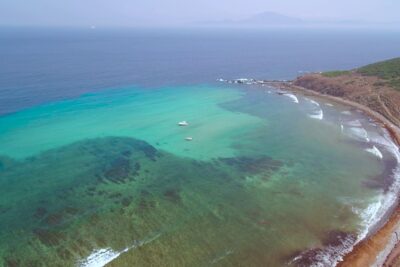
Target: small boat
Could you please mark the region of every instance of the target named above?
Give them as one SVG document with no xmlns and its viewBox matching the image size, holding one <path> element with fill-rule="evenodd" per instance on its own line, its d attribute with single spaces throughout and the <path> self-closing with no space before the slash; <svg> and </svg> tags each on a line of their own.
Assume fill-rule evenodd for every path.
<svg viewBox="0 0 400 267">
<path fill-rule="evenodd" d="M 177 124 L 180 126 L 187 126 L 190 124 L 186 121 L 182 121 Z"/>
<path fill-rule="evenodd" d="M 192 141 L 194 139 L 191 137 L 186 137 L 185 140 L 188 141 Z"/>
</svg>

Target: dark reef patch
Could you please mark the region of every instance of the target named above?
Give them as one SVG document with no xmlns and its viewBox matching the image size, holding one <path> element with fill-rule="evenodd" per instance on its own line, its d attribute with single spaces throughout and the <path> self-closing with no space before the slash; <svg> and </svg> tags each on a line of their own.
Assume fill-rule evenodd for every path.
<svg viewBox="0 0 400 267">
<path fill-rule="evenodd" d="M 11 209 L 10 207 L 5 207 L 0 205 L 0 215 L 5 213 Z"/>
<path fill-rule="evenodd" d="M 130 163 L 129 159 L 123 158 L 122 157 L 114 160 L 113 160 L 108 168 L 106 168 L 104 172 L 104 176 L 106 179 L 115 183 L 123 183 L 125 179 L 129 176 L 130 170 Z"/>
<path fill-rule="evenodd" d="M 48 261 L 58 266 L 71 266 L 75 264 L 77 255 L 84 256 L 99 247 L 122 247 L 130 245 L 138 238 L 144 238 L 148 231 L 158 230 L 167 224 L 162 217 L 168 220 L 184 219 L 192 210 L 193 200 L 202 210 L 213 206 L 219 201 L 224 200 L 225 205 L 235 205 L 244 200 L 251 201 L 246 192 L 241 190 L 244 174 L 261 172 L 267 177 L 271 171 L 278 170 L 282 163 L 267 157 L 259 158 L 242 157 L 218 159 L 211 162 L 206 162 L 179 157 L 156 149 L 145 142 L 130 138 L 108 137 L 77 142 L 57 149 L 50 150 L 14 164 L 2 164 L 8 168 L 0 172 L 0 185 L 2 196 L 7 202 L 0 207 L 0 231 L 1 243 L 5 248 L 2 257 L 10 259 L 10 265 L 14 264 L 12 259 L 18 259 L 17 266 L 27 266 L 33 262 L 42 263 Z M 266 224 L 261 217 L 254 220 Z M 188 195 L 188 204 L 182 197 Z M 169 214 L 170 209 L 178 214 Z M 206 205 L 202 204 L 212 201 Z"/>
<path fill-rule="evenodd" d="M 132 197 L 126 197 L 122 198 L 121 202 L 122 206 L 127 207 L 132 203 L 133 199 Z"/>
<path fill-rule="evenodd" d="M 139 149 L 145 154 L 145 156 L 153 161 L 156 161 L 157 157 L 158 157 L 162 156 L 158 153 L 157 149 L 147 143 L 143 141 L 139 141 L 138 139 L 136 146 Z"/>
<path fill-rule="evenodd" d="M 140 198 L 139 202 L 138 202 L 136 210 L 140 213 L 143 213 L 151 209 L 155 208 L 156 204 L 154 200 L 148 199 L 141 197 L 143 198 Z"/>
<path fill-rule="evenodd" d="M 166 199 L 174 203 L 180 203 L 181 201 L 181 197 L 179 191 L 179 189 L 167 189 L 163 194 Z"/>
<path fill-rule="evenodd" d="M 0 156 L 0 171 L 6 170 L 8 168 L 14 165 L 15 164 L 17 164 L 15 163 L 17 162 L 12 159 L 8 157 L 4 156 Z"/>
<path fill-rule="evenodd" d="M 281 162 L 273 159 L 269 157 L 249 158 L 251 157 L 234 157 L 230 158 L 220 158 L 217 160 L 234 168 L 243 173 L 251 173 L 249 174 L 258 173 L 261 171 L 276 171 L 284 164 Z"/>
<path fill-rule="evenodd" d="M 64 234 L 63 234 L 60 232 L 54 230 L 40 229 L 35 229 L 33 232 L 38 238 L 42 243 L 48 246 L 56 246 L 60 244 L 65 238 Z"/>
<path fill-rule="evenodd" d="M 54 226 L 60 224 L 63 220 L 64 217 L 62 213 L 51 213 L 53 214 L 49 214 L 45 219 L 46 224 Z"/>
<path fill-rule="evenodd" d="M 8 256 L 5 260 L 5 265 L 8 267 L 17 267 L 21 266 L 20 261 L 17 259 L 9 257 Z M 36 265 L 32 265 L 30 266 L 34 266 Z"/>
<path fill-rule="evenodd" d="M 116 193 L 113 193 L 108 196 L 110 199 L 114 199 L 122 197 L 122 193 L 118 192 L 114 192 Z"/>
</svg>

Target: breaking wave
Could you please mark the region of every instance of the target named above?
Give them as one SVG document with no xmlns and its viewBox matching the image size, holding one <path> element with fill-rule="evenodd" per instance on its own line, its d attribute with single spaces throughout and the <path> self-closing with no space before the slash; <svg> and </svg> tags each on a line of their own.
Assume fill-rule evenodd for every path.
<svg viewBox="0 0 400 267">
<path fill-rule="evenodd" d="M 311 99 L 307 98 L 306 98 L 309 102 L 316 106 L 320 107 L 320 104 L 317 102 Z"/>
<path fill-rule="evenodd" d="M 361 141 L 370 142 L 370 140 L 368 134 L 368 133 L 364 128 L 360 127 L 350 127 L 349 129 L 348 127 L 348 132 L 350 135 L 352 137 Z"/>
<path fill-rule="evenodd" d="M 345 124 L 348 126 L 355 127 L 362 127 L 362 122 L 361 124 L 360 120 L 351 120 L 353 121 L 349 121 Z"/>
<path fill-rule="evenodd" d="M 352 115 L 351 111 L 342 111 L 341 114 L 348 115 Z"/>
<path fill-rule="evenodd" d="M 128 249 L 128 248 L 118 252 L 113 250 L 110 248 L 105 248 L 107 249 L 102 249 L 94 250 L 91 255 L 90 255 L 84 260 L 79 263 L 78 266 L 83 267 L 100 267 L 104 266 L 121 255 L 123 253 L 129 250 Z"/>
<path fill-rule="evenodd" d="M 350 200 L 346 198 L 341 199 L 342 203 L 351 207 L 351 210 L 361 219 L 360 228 L 356 236 L 350 235 L 343 235 L 339 237 L 336 243 L 322 248 L 312 249 L 303 252 L 292 260 L 291 263 L 300 263 L 311 258 L 313 262 L 307 266 L 317 267 L 332 266 L 336 266 L 339 262 L 343 260 L 343 256 L 349 253 L 353 250 L 354 246 L 366 238 L 373 231 L 379 226 L 397 202 L 400 189 L 400 152 L 398 147 L 392 140 L 388 132 L 386 130 L 384 135 L 370 140 L 392 154 L 396 158 L 397 166 L 394 170 L 393 175 L 393 182 L 388 191 L 383 191 L 368 203 L 361 203 L 356 200 Z M 374 145 L 368 152 L 372 153 L 382 159 L 382 152 Z M 366 136 L 364 133 L 365 129 L 361 128 L 363 131 L 357 129 L 356 133 L 363 133 L 359 136 Z"/>
<path fill-rule="evenodd" d="M 140 241 L 135 241 L 134 244 L 122 250 L 118 251 L 116 251 L 110 248 L 106 248 L 94 250 L 87 258 L 82 260 L 78 262 L 77 266 L 82 267 L 100 267 L 104 266 L 117 258 L 122 254 L 128 252 L 129 250 L 137 248 L 147 244 L 153 241 L 158 238 L 161 234 L 157 234 L 152 237 L 148 239 Z"/>
<path fill-rule="evenodd" d="M 284 96 L 286 96 L 292 99 L 294 103 L 299 103 L 299 102 L 298 98 L 294 95 L 293 94 L 285 93 Z"/>
<path fill-rule="evenodd" d="M 316 111 L 312 114 L 309 114 L 309 117 L 315 119 L 322 120 L 324 116 L 322 109 L 320 109 Z"/>
<path fill-rule="evenodd" d="M 213 265 L 227 257 L 232 254 L 233 254 L 233 250 L 226 250 L 226 251 L 211 261 L 212 266 Z"/>
<path fill-rule="evenodd" d="M 311 103 L 314 107 L 312 113 L 308 115 L 309 117 L 314 119 L 321 120 L 324 118 L 323 110 L 320 108 L 320 104 L 316 101 L 308 98 L 305 98 L 307 101 Z"/>
<path fill-rule="evenodd" d="M 374 155 L 380 159 L 384 158 L 383 157 L 383 156 L 380 150 L 375 146 L 371 147 L 373 148 L 367 148 L 366 151 Z"/>
</svg>

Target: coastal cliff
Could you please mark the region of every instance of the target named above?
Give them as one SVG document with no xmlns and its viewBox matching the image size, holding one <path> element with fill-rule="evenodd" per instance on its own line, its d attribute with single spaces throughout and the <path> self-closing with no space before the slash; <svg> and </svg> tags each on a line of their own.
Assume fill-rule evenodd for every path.
<svg viewBox="0 0 400 267">
<path fill-rule="evenodd" d="M 373 64 L 350 71 L 336 71 L 321 73 L 315 73 L 309 74 L 299 77 L 293 81 L 294 85 L 302 87 L 324 94 L 335 96 L 361 104 L 381 114 L 397 126 L 400 126 L 400 58 L 394 59 Z"/>
</svg>

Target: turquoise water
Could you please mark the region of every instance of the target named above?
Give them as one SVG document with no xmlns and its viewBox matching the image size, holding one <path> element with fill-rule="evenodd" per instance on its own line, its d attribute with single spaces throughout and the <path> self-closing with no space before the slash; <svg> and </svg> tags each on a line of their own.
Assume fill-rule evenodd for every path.
<svg viewBox="0 0 400 267">
<path fill-rule="evenodd" d="M 0 266 L 69 266 L 108 263 L 112 266 L 267 266 L 301 265 L 310 262 L 333 262 L 341 251 L 355 242 L 366 229 L 369 218 L 378 213 L 368 213 L 379 197 L 384 196 L 385 185 L 382 174 L 395 159 L 382 146 L 376 144 L 384 156 L 383 160 L 367 151 L 373 141 L 365 141 L 354 128 L 366 130 L 371 139 L 385 134 L 360 113 L 317 99 L 318 105 L 303 96 L 297 95 L 299 103 L 271 88 L 212 85 L 199 85 L 153 89 L 130 87 L 84 95 L 76 99 L 50 103 L 0 117 Z M 183 120 L 190 122 L 186 128 L 176 125 Z M 320 110 L 324 112 L 321 120 L 314 117 Z"/>
<path fill-rule="evenodd" d="M 18 113 L 13 116 L 1 118 L 1 144 L 0 153 L 18 158 L 30 156 L 42 151 L 62 146 L 83 139 L 110 136 L 132 137 L 144 140 L 156 147 L 181 156 L 185 156 L 198 159 L 213 158 L 221 156 L 233 156 L 235 152 L 230 146 L 245 129 L 259 127 L 260 119 L 244 114 L 237 114 L 226 111 L 216 104 L 239 98 L 242 93 L 231 90 L 218 90 L 204 86 L 190 88 L 166 88 L 155 90 L 143 90 L 137 88 L 87 95 L 75 100 L 71 100 L 43 106 Z M 187 120 L 191 122 L 191 126 L 184 129 L 177 127 L 178 121 Z M 193 136 L 196 142 L 188 143 L 183 140 L 188 136 Z M 214 146 L 208 146 L 212 142 Z"/>
</svg>

